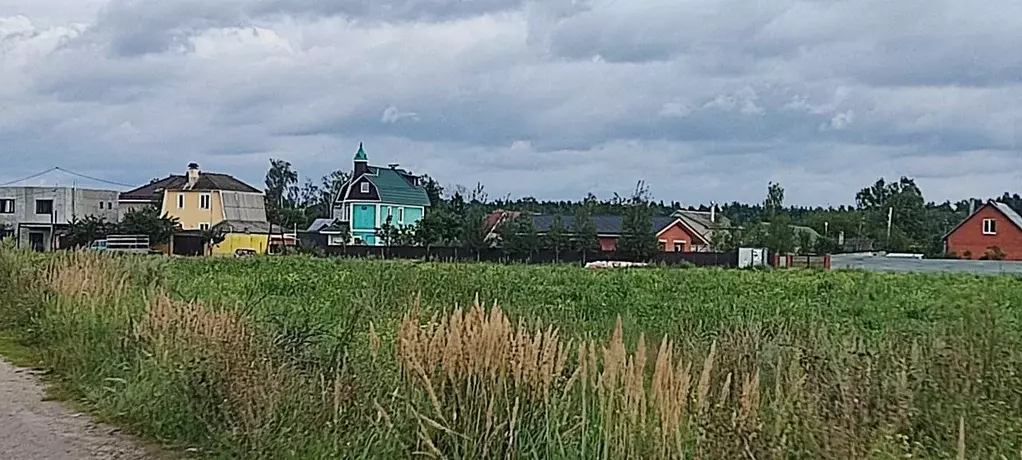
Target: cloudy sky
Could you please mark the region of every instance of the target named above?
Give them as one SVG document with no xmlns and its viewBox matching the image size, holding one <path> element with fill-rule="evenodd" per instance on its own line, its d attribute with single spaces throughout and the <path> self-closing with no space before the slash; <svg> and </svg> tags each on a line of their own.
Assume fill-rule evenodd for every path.
<svg viewBox="0 0 1022 460">
<path fill-rule="evenodd" d="M 638 179 L 646 180 L 656 198 L 685 203 L 763 199 L 768 181 L 782 182 L 792 203 L 805 204 L 851 203 L 856 191 L 881 176 L 913 175 L 931 200 L 1022 192 L 1022 3 L 1017 0 L 759 0 L 0 0 L 0 184 L 55 166 L 130 184 L 183 171 L 188 161 L 200 162 L 205 170 L 229 172 L 260 187 L 270 157 L 290 160 L 304 176 L 315 177 L 346 167 L 361 141 L 374 163 L 399 163 L 448 184 L 482 182 L 491 196 L 531 196 L 559 199 L 630 191 Z"/>
</svg>

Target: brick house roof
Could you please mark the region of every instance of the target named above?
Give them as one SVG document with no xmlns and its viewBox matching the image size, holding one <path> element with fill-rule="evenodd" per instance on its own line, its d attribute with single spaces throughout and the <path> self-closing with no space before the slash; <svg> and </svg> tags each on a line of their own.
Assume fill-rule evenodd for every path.
<svg viewBox="0 0 1022 460">
<path fill-rule="evenodd" d="M 974 210 L 974 212 L 968 216 L 943 236 L 944 241 L 978 213 L 987 207 L 991 207 L 1003 215 L 1020 230 L 1022 230 L 1022 216 L 1007 204 L 993 200 L 989 200 L 988 202 Z"/>
</svg>

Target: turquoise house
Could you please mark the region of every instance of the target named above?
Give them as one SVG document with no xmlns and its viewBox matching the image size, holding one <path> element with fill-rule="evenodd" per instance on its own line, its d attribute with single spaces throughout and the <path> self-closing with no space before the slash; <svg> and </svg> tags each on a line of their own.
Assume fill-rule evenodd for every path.
<svg viewBox="0 0 1022 460">
<path fill-rule="evenodd" d="M 354 157 L 354 164 L 351 179 L 340 191 L 335 200 L 331 217 L 336 221 L 348 224 L 352 238 L 349 244 L 379 245 L 383 244 L 377 236 L 377 230 L 389 219 L 392 225 L 399 227 L 408 227 L 416 224 L 423 216 L 430 204 L 428 195 L 419 178 L 393 164 L 386 167 L 370 166 L 362 144 Z"/>
</svg>

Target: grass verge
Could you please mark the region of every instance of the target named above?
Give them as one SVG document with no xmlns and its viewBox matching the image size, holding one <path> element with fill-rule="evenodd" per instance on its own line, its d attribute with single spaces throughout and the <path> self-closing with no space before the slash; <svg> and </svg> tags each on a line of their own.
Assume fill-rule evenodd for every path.
<svg viewBox="0 0 1022 460">
<path fill-rule="evenodd" d="M 521 267 L 333 261 L 299 258 L 170 261 L 85 254 L 35 255 L 0 249 L 0 286 L 13 294 L 0 300 L 1 330 L 13 331 L 78 400 L 106 419 L 176 448 L 195 447 L 206 458 L 707 458 L 1022 458 L 1022 294 L 1017 279 L 851 273 L 631 270 L 594 273 L 566 267 Z"/>
</svg>

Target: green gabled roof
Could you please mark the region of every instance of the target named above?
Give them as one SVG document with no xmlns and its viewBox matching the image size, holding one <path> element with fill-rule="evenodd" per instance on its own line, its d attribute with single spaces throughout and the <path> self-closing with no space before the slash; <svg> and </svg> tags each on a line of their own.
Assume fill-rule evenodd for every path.
<svg viewBox="0 0 1022 460">
<path fill-rule="evenodd" d="M 370 174 L 365 176 L 374 184 L 378 191 L 381 203 L 401 205 L 429 207 L 431 203 L 424 187 L 413 185 L 397 170 L 389 168 L 370 167 Z"/>
</svg>

